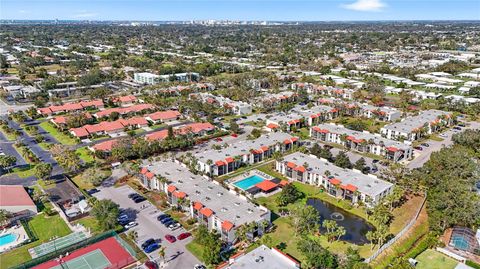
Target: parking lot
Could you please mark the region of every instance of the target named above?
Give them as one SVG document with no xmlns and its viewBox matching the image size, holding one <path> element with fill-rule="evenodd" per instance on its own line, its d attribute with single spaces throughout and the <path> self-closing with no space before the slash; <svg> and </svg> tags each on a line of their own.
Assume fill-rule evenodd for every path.
<svg viewBox="0 0 480 269">
<path fill-rule="evenodd" d="M 120 208 L 124 209 L 127 215 L 132 219 L 139 224 L 130 230 L 137 230 L 138 236 L 137 244 L 141 249 L 141 244 L 150 238 L 160 239 L 160 244 L 165 247 L 166 254 L 165 259 L 168 264 L 165 268 L 193 268 L 195 264 L 200 263 L 184 246 L 191 241 L 193 237 L 171 243 L 165 240 L 165 235 L 170 234 L 176 237 L 186 231 L 182 228 L 178 229 L 172 232 L 157 220 L 157 216 L 163 213 L 150 203 L 148 200 L 137 204 L 130 199 L 128 195 L 135 192 L 130 186 L 123 186 L 121 187 L 103 187 L 99 188 L 100 192 L 93 194 L 97 199 L 109 199 L 120 205 Z M 146 255 L 153 260 L 159 258 L 158 249 Z"/>
</svg>

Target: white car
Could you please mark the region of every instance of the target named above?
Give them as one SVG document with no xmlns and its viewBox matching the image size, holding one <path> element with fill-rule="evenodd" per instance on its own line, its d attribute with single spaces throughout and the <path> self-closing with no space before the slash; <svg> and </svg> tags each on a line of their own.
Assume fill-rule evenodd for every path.
<svg viewBox="0 0 480 269">
<path fill-rule="evenodd" d="M 134 222 L 130 222 L 124 226 L 125 229 L 129 229 L 138 225 L 138 223 Z"/>
<path fill-rule="evenodd" d="M 172 231 L 173 231 L 181 227 L 182 226 L 178 223 L 173 223 L 175 224 L 171 224 L 168 228 L 169 229 Z"/>
<path fill-rule="evenodd" d="M 194 269 L 205 269 L 207 268 L 203 265 L 198 264 L 194 265 Z"/>
</svg>

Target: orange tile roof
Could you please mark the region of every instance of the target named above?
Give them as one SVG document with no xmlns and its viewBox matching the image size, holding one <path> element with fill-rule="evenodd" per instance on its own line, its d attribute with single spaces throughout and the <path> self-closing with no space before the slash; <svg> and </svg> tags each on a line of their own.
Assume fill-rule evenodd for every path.
<svg viewBox="0 0 480 269">
<path fill-rule="evenodd" d="M 287 167 L 291 168 L 295 168 L 297 165 L 296 164 L 291 162 L 287 162 Z"/>
<path fill-rule="evenodd" d="M 228 231 L 230 231 L 234 226 L 234 224 L 228 221 L 223 221 L 222 224 L 222 226 L 221 226 L 223 230 Z"/>
<path fill-rule="evenodd" d="M 144 175 L 148 178 L 146 179 L 152 179 L 155 175 L 151 172 L 148 172 Z"/>
<path fill-rule="evenodd" d="M 177 190 L 177 188 L 175 186 L 171 185 L 170 184 L 167 188 L 168 193 L 169 192 L 173 192 Z"/>
<path fill-rule="evenodd" d="M 228 157 L 224 160 L 228 163 L 230 163 L 234 162 L 234 158 L 230 157 Z"/>
<path fill-rule="evenodd" d="M 173 194 L 175 197 L 181 199 L 186 197 L 186 193 L 184 192 L 182 192 L 174 191 Z"/>
<path fill-rule="evenodd" d="M 306 171 L 305 167 L 301 166 L 296 166 L 298 167 L 294 168 L 294 170 L 304 173 Z"/>
<path fill-rule="evenodd" d="M 288 185 L 290 183 L 286 180 L 281 180 L 279 184 L 279 185 L 284 186 Z"/>
<path fill-rule="evenodd" d="M 217 166 L 224 166 L 226 163 L 220 160 L 218 161 L 216 161 L 215 164 Z"/>
<path fill-rule="evenodd" d="M 396 152 L 400 150 L 399 149 L 395 147 L 391 146 L 392 147 L 386 147 L 387 150 L 392 152 Z"/>
<path fill-rule="evenodd" d="M 146 167 L 142 167 L 140 171 L 141 174 L 145 174 L 149 171 Z"/>
<path fill-rule="evenodd" d="M 267 146 L 262 146 L 261 148 L 262 152 L 263 150 L 264 152 L 269 150 L 269 147 Z"/>
<path fill-rule="evenodd" d="M 204 207 L 206 208 L 202 208 L 200 211 L 201 214 L 207 217 L 209 217 L 213 215 L 213 211 L 211 209 Z"/>
<path fill-rule="evenodd" d="M 278 185 L 275 183 L 269 180 L 265 180 L 255 185 L 257 187 L 261 189 L 261 190 L 266 192 L 271 190 L 277 187 Z"/>
<path fill-rule="evenodd" d="M 149 140 L 161 140 L 165 139 L 168 135 L 168 130 L 162 130 L 160 131 L 154 132 L 146 135 L 146 139 Z"/>
<path fill-rule="evenodd" d="M 203 206 L 204 205 L 199 202 L 195 202 L 193 206 L 194 209 L 199 210 L 203 207 Z"/>
<path fill-rule="evenodd" d="M 117 141 L 118 140 L 108 140 L 110 141 L 105 141 L 97 144 L 93 146 L 94 151 L 95 150 L 104 151 L 111 151 L 113 147 Z"/>
<path fill-rule="evenodd" d="M 284 139 L 284 144 L 286 145 L 292 143 L 290 140 L 286 139 L 285 141 Z"/>
<path fill-rule="evenodd" d="M 355 186 L 351 184 L 347 184 L 345 187 L 345 189 L 350 191 L 353 192 L 357 191 L 358 188 Z"/>
<path fill-rule="evenodd" d="M 272 123 L 270 123 L 266 126 L 271 129 L 275 129 L 279 127 L 279 125 Z"/>
<path fill-rule="evenodd" d="M 331 178 L 333 179 L 329 179 L 329 182 L 334 185 L 337 185 L 341 183 L 341 180 L 340 180 L 336 178 Z"/>
</svg>

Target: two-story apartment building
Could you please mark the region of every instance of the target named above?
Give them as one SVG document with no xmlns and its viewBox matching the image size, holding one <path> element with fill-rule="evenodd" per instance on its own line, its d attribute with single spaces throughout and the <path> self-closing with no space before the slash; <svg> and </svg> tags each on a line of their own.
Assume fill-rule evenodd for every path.
<svg viewBox="0 0 480 269">
<path fill-rule="evenodd" d="M 208 93 L 201 92 L 201 93 L 192 94 L 191 97 L 200 99 L 203 102 L 207 102 L 212 104 L 216 104 L 226 109 L 230 110 L 232 114 L 239 115 L 244 115 L 251 114 L 253 110 L 253 106 L 248 103 L 240 101 L 236 101 L 220 96 L 218 96 Z"/>
<path fill-rule="evenodd" d="M 194 174 L 187 169 L 185 165 L 175 161 L 164 161 L 149 163 L 145 163 L 142 167 L 140 173 L 140 178 L 141 182 L 146 188 L 163 192 L 167 195 L 168 201 L 171 205 L 181 207 L 200 223 L 206 225 L 209 230 L 217 230 L 223 240 L 229 243 L 234 243 L 237 238 L 236 232 L 239 227 L 254 222 L 260 224 L 266 220 L 269 224 L 271 220 L 271 214 L 269 210 L 262 206 L 258 206 L 248 201 L 246 197 L 238 194 L 233 190 L 226 189 L 217 182 L 206 177 Z M 253 232 L 253 236 L 259 235 L 264 232 L 259 228 Z"/>
<path fill-rule="evenodd" d="M 277 132 L 264 135 L 254 140 L 244 140 L 230 144 L 228 146 L 218 150 L 211 149 L 193 154 L 196 161 L 196 167 L 198 171 L 214 176 L 218 176 L 232 172 L 239 168 L 241 166 L 256 163 L 272 156 L 274 152 L 282 152 L 287 151 L 299 143 L 298 138 L 282 132 Z"/>
<path fill-rule="evenodd" d="M 389 160 L 396 162 L 409 159 L 413 157 L 413 151 L 412 146 L 407 144 L 382 137 L 380 134 L 373 134 L 367 131 L 362 132 L 349 129 L 341 125 L 337 125 L 330 123 L 325 124 L 320 124 L 311 128 L 310 131 L 310 136 L 314 139 L 320 141 L 334 143 L 342 145 L 349 149 L 361 152 L 371 153 L 377 155 L 382 156 Z"/>
<path fill-rule="evenodd" d="M 362 202 L 370 206 L 377 204 L 381 199 L 391 193 L 394 185 L 378 178 L 374 175 L 366 175 L 355 169 L 346 169 L 338 167 L 324 159 L 320 159 L 312 155 L 296 152 L 286 156 L 280 161 L 276 161 L 276 170 L 291 180 L 313 185 L 324 188 L 329 195 L 356 203 Z"/>
<path fill-rule="evenodd" d="M 397 140 L 404 139 L 409 141 L 413 141 L 418 139 L 424 136 L 424 135 L 431 134 L 439 130 L 444 126 L 448 126 L 453 124 L 453 113 L 437 110 L 426 110 L 415 116 L 408 117 L 403 120 L 399 122 L 393 123 L 385 126 L 380 130 L 382 135 L 387 138 Z"/>
</svg>

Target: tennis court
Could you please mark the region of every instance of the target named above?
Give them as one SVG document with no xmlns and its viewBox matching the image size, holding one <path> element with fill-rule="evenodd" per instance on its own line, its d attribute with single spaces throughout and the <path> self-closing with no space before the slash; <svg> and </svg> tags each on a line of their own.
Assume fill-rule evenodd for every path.
<svg viewBox="0 0 480 269">
<path fill-rule="evenodd" d="M 77 232 L 68 235 L 48 242 L 33 248 L 29 249 L 30 255 L 34 258 L 42 256 L 55 251 L 74 244 L 84 240 L 87 238 L 86 234 L 82 232 Z"/>
<path fill-rule="evenodd" d="M 101 250 L 98 249 L 66 262 L 61 262 L 61 265 L 56 266 L 51 268 L 52 269 L 75 268 L 76 269 L 103 269 L 109 267 L 111 264 L 105 256 Z"/>
</svg>

